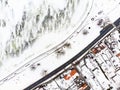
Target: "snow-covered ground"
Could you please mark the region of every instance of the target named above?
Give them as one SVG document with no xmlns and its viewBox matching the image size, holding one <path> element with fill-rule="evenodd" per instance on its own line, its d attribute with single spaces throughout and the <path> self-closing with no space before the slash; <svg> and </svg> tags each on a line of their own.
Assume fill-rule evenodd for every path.
<svg viewBox="0 0 120 90">
<path fill-rule="evenodd" d="M 8 74 L 7 73 L 9 74 L 17 69 L 27 62 L 35 57 L 40 56 L 42 56 L 46 51 L 51 50 L 51 52 L 61 43 L 66 39 L 77 29 L 79 25 L 79 28 L 86 18 L 91 6 L 92 2 L 92 0 L 88 1 L 88 0 L 83 1 L 85 2 L 76 3 L 79 1 L 75 1 L 75 2 L 71 0 L 71 2 L 74 2 L 73 7 L 76 8 L 74 11 L 73 15 L 72 15 L 68 12 L 61 8 L 67 8 L 69 12 L 72 8 L 72 3 L 70 7 L 65 5 L 61 7 L 60 4 L 55 3 L 57 8 L 56 7 L 54 12 L 53 10 L 55 5 L 51 4 L 54 2 L 48 1 L 50 0 L 44 2 L 44 0 L 40 1 L 40 2 L 36 0 L 37 1 L 21 1 L 18 4 L 16 0 L 13 1 L 8 1 L 8 3 L 7 7 L 3 6 L 1 6 L 1 11 L 4 11 L 7 12 L 5 13 L 3 12 L 3 16 L 7 13 L 7 14 L 9 17 L 8 19 L 14 17 L 12 20 L 8 20 L 11 21 L 16 21 L 13 23 L 7 23 L 6 26 L 8 26 L 12 28 L 12 34 L 10 35 L 5 35 L 4 34 L 4 32 L 1 33 L 1 37 L 7 40 L 1 41 L 1 49 L 2 47 L 1 54 L 1 62 L 2 68 L 1 66 L 1 71 L 3 70 L 4 74 L 2 72 L 1 79 L 6 76 L 3 76 Z M 63 17 L 61 20 L 63 21 L 56 27 L 59 28 L 57 32 L 57 30 L 43 32 L 39 35 L 38 33 L 36 36 L 36 30 L 39 30 L 41 22 L 38 23 L 40 24 L 35 24 L 35 17 L 36 13 L 38 16 L 39 12 L 39 6 L 40 4 L 42 9 L 49 9 L 48 6 L 50 7 L 51 6 L 53 9 L 50 8 L 51 12 L 52 13 L 54 17 L 53 11 L 57 16 L 57 12 L 59 15 L 59 10 L 61 14 L 62 17 L 62 14 L 66 14 L 71 15 L 69 20 L 71 19 L 72 22 L 68 22 L 66 19 L 67 18 L 69 18 L 70 17 L 65 15 L 64 17 L 67 17 L 65 19 L 65 21 Z M 29 32 L 32 28 L 33 30 L 34 36 L 31 38 L 37 38 L 35 43 L 29 46 L 30 42 L 31 41 L 27 42 L 27 41 L 30 37 L 29 36 Z M 25 23 L 24 28 L 23 27 L 21 32 L 22 36 L 21 38 L 21 35 L 16 35 L 17 32 L 16 31 L 20 32 L 20 26 L 22 26 L 22 23 Z M 49 12 L 48 10 L 41 10 L 41 13 L 45 14 L 43 16 Z M 84 10 L 80 12 L 79 16 L 77 16 L 79 12 L 77 11 L 82 7 Z M 41 4 L 45 3 L 46 7 L 42 6 Z M 4 31 L 2 26 L 1 28 L 1 32 L 2 31 Z M 69 1 L 67 1 L 65 2 L 69 5 Z M 64 24 L 64 22 L 66 26 L 65 27 L 61 24 Z M 3 1 L 1 5 L 5 5 Z M 60 2 L 62 6 L 64 2 Z M 9 9 L 9 12 L 6 11 L 6 7 L 8 11 Z M 15 8 L 18 6 L 19 4 L 19 8 Z M 24 22 L 23 18 L 24 19 L 27 20 Z M 68 28 L 67 24 L 70 24 Z M 5 37 L 2 37 L 3 34 Z M 39 19 L 42 19 L 42 15 L 41 18 Z M 24 51 L 20 50 L 23 49 Z M 3 18 L 2 15 L 1 18 Z M 58 21 L 54 22 L 57 23 L 57 22 Z M 12 24 L 14 25 L 12 26 L 11 24 Z M 9 68 L 10 66 L 11 68 L 11 69 Z M 10 13 L 12 12 L 13 14 Z M 45 35 L 40 35 L 43 34 Z M 8 37 L 10 38 L 5 38 Z M 50 6 L 49 5 L 50 2 Z M 19 15 L 18 13 L 19 11 Z M 17 27 L 17 31 L 16 29 Z M 27 51 L 26 49 L 27 47 Z"/>
<path fill-rule="evenodd" d="M 41 90 L 42 88 L 51 90 L 55 90 L 55 89 L 59 90 L 63 89 L 72 90 L 79 90 L 79 88 L 83 88 L 85 86 L 83 86 L 85 83 L 86 87 L 90 87 L 92 89 L 82 89 L 85 90 L 119 90 L 120 86 L 120 58 L 119 60 L 120 54 L 120 48 L 118 47 L 120 43 L 120 34 L 118 30 L 117 30 L 113 32 L 108 36 L 101 41 L 99 41 L 99 44 L 95 45 L 90 51 L 89 49 L 89 53 L 85 55 L 82 59 L 78 59 L 76 65 L 75 63 L 70 65 L 69 67 L 65 68 L 64 72 L 61 73 L 57 75 L 56 76 L 54 79 L 52 79 L 46 83 L 44 83 L 38 86 L 35 90 Z M 96 54 L 93 49 L 96 49 L 94 48 L 98 48 Z M 79 80 L 78 76 L 79 78 L 80 76 L 80 82 L 77 81 L 77 84 L 76 81 L 76 77 L 78 81 Z M 70 73 L 74 71 L 74 74 L 72 74 Z M 76 72 L 73 70 L 77 69 Z"/>
<path fill-rule="evenodd" d="M 59 13 L 58 11 L 66 7 L 65 3 L 70 0 L 66 0 L 66 2 L 63 0 L 59 2 L 48 0 L 43 0 L 40 2 L 39 0 L 29 1 L 21 0 L 19 4 L 17 0 L 7 0 L 8 4 L 6 6 L 6 2 L 0 2 L 0 10 L 4 14 L 0 16 L 0 26 L 1 24 L 0 30 L 1 38 L 4 38 L 0 40 L 1 45 L 1 49 L 0 54 L 1 52 L 1 58 L 0 77 L 1 81 L 0 90 L 7 90 L 8 88 L 11 90 L 21 90 L 33 83 L 44 76 L 45 74 L 49 73 L 67 61 L 72 57 L 76 55 L 79 52 L 98 36 L 101 29 L 105 24 L 114 22 L 120 15 L 119 10 L 120 10 L 119 1 L 113 0 L 106 0 L 103 2 L 100 0 L 95 0 L 93 5 L 93 0 L 85 0 L 83 1 L 79 0 L 78 6 L 77 4 L 75 4 L 76 8 L 74 12 L 73 12 L 73 16 L 69 16 L 71 20 L 67 19 L 63 20 L 62 24 L 58 25 L 58 30 L 57 32 L 55 28 L 51 29 L 51 25 L 55 25 L 54 24 L 47 23 L 48 27 L 44 27 L 46 31 L 47 32 L 39 31 L 40 32 L 44 33 L 38 35 L 38 31 L 36 30 L 40 29 L 40 23 L 45 20 L 44 19 L 45 15 L 47 15 L 52 14 L 54 17 L 54 11 L 52 8 L 51 13 L 47 13 L 47 11 L 50 12 L 49 7 L 55 8 L 55 13 Z M 20 24 L 25 22 L 22 18 L 25 14 L 26 11 L 26 19 L 25 26 L 21 34 L 25 37 L 20 37 L 22 38 L 20 42 L 25 43 L 24 40 L 28 41 L 30 33 L 26 33 L 25 29 L 26 30 L 33 32 L 35 36 L 33 36 L 30 40 L 34 38 L 36 39 L 34 43 L 34 44 L 27 43 L 29 47 L 25 48 L 27 49 L 23 48 L 24 51 L 22 51 L 19 41 L 19 34 L 17 37 L 16 34 L 15 26 L 17 23 L 20 29 Z M 46 8 L 46 10 L 43 9 L 44 12 L 45 13 L 41 12 L 44 17 L 40 18 L 39 24 L 35 23 L 36 17 L 39 13 L 39 5 L 41 5 L 41 8 Z M 57 53 L 54 51 L 61 46 L 62 51 L 66 53 L 65 54 L 58 57 L 57 58 Z M 11 54 L 12 50 L 16 53 L 16 49 L 11 48 L 11 46 L 16 47 L 17 47 L 18 44 L 18 49 L 20 49 L 20 53 L 18 54 Z M 66 42 L 70 43 L 71 47 L 71 48 L 66 47 L 62 47 Z M 100 19 L 103 19 L 103 25 L 99 26 L 97 25 Z M 4 23 L 3 19 L 7 20 L 6 27 L 3 27 Z M 3 50 L 6 50 L 6 42 L 8 46 L 7 51 L 7 57 L 5 56 L 6 52 Z M 42 3 L 46 3 L 46 7 L 42 7 Z M 71 10 L 71 6 L 69 6 L 70 11 Z M 87 30 L 87 34 L 83 34 L 86 32 Z M 72 15 L 70 12 L 69 15 Z M 13 34 L 10 33 L 13 32 Z M 63 25 L 66 24 L 65 26 Z"/>
</svg>

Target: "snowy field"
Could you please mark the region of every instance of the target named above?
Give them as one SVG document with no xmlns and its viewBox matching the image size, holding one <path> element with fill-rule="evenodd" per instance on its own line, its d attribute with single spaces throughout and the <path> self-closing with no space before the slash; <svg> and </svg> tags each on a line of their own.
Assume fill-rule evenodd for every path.
<svg viewBox="0 0 120 90">
<path fill-rule="evenodd" d="M 40 0 L 42 1 L 37 0 L 31 1 L 33 0 L 26 1 L 28 0 L 21 0 L 18 4 L 17 0 L 7 0 L 5 1 L 0 1 L 0 10 L 2 13 L 0 16 L 0 38 L 1 36 L 0 43 L 0 60 L 0 66 L 1 64 L 0 71 L 0 90 L 7 90 L 8 87 L 11 90 L 21 90 L 41 78 L 46 74 L 49 73 L 67 61 L 72 57 L 74 56 L 85 47 L 98 36 L 100 31 L 104 25 L 99 26 L 97 25 L 98 21 L 102 18 L 105 23 L 105 24 L 114 22 L 120 15 L 120 12 L 117 12 L 120 10 L 119 1 L 115 0 L 105 0 L 105 2 L 101 2 L 101 0 L 96 1 L 90 0 L 62 0 L 58 2 L 59 1 L 53 0 Z M 58 57 L 55 51 L 60 47 L 62 47 L 62 49 L 65 53 L 65 54 Z M 69 48 L 67 47 L 63 48 L 62 46 L 67 42 L 70 43 L 71 47 Z M 86 30 L 88 34 L 84 35 L 84 33 Z M 35 70 L 31 70 L 31 67 L 35 68 Z M 44 71 L 48 71 L 45 74 Z M 75 4 L 71 4 L 71 2 L 73 3 Z"/>
<path fill-rule="evenodd" d="M 9 21 L 10 22 L 6 23 L 6 27 L 1 27 L 1 39 L 2 37 L 1 41 L 1 72 L 3 69 L 4 75 L 3 74 L 4 78 L 7 72 L 9 74 L 33 58 L 39 55 L 39 56 L 44 54 L 49 50 L 56 47 L 71 35 L 83 22 L 86 18 L 91 6 L 92 2 L 92 0 L 88 1 L 88 0 L 79 3 L 79 0 L 73 1 L 73 0 L 69 1 L 60 1 L 60 4 L 57 4 L 57 2 L 48 0 L 37 1 L 39 0 L 31 1 L 21 1 L 18 4 L 16 0 L 13 0 L 15 1 L 10 0 L 6 6 L 5 2 L 1 2 L 1 9 L 2 13 L 1 18 L 3 18 L 7 21 Z M 53 20 L 49 21 L 46 21 L 45 17 L 49 19 L 52 15 L 53 19 Z M 79 17 L 78 14 L 78 10 L 82 8 L 84 8 L 84 10 L 80 12 Z M 53 5 L 53 2 L 55 2 L 55 5 Z M 9 15 L 5 17 L 2 17 L 6 15 Z M 16 7 L 19 5 L 18 9 Z M 73 2 L 73 4 L 69 4 L 72 3 Z M 53 23 L 53 24 L 50 23 L 54 22 Z M 2 75 L 1 78 L 3 78 Z M 41 4 L 46 4 L 44 5 Z M 41 7 L 38 6 L 40 5 Z M 10 30 L 7 29 L 9 28 Z"/>
</svg>

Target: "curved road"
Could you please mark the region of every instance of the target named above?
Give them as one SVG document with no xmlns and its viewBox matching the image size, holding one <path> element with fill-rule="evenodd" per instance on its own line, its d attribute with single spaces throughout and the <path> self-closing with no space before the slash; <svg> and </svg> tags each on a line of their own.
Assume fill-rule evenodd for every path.
<svg viewBox="0 0 120 90">
<path fill-rule="evenodd" d="M 91 12 L 94 0 L 92 0 L 92 4 L 84 19 L 83 20 L 73 33 L 63 41 L 61 43 L 47 51 L 32 59 L 30 61 L 23 65 L 15 71 L 14 72 L 10 74 L 6 77 L 1 80 L 0 79 L 0 84 L 2 84 L 6 81 L 12 78 L 16 75 L 22 72 L 23 71 L 32 64 L 38 62 L 34 60 L 40 57 L 44 58 L 50 55 L 56 51 L 56 49 L 57 49 L 63 46 L 66 42 L 68 40 L 72 38 L 73 38 L 74 35 L 78 33 L 76 32 L 80 32 L 82 30 L 80 29 L 83 24 L 86 20 L 90 13 Z M 33 61 L 34 61 L 34 62 L 33 63 Z"/>
<path fill-rule="evenodd" d="M 93 41 L 86 47 L 80 52 L 75 56 L 61 66 L 56 69 L 44 77 L 34 83 L 23 90 L 30 90 L 36 87 L 46 80 L 51 78 L 53 76 L 59 72 L 72 63 L 82 56 L 84 54 L 87 52 L 89 51 L 87 50 L 90 50 L 97 42 L 101 40 L 106 36 L 112 32 L 114 30 L 114 26 L 112 24 L 110 24 L 101 30 L 101 34 Z M 116 27 L 118 27 L 120 24 L 120 18 L 119 18 L 113 23 L 115 26 Z"/>
</svg>

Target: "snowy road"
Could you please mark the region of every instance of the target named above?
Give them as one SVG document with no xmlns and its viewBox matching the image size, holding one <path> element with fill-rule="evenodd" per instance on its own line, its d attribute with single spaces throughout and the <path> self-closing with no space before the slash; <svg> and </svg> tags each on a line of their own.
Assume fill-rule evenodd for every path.
<svg viewBox="0 0 120 90">
<path fill-rule="evenodd" d="M 84 7 L 85 9 L 83 13 L 81 13 L 81 18 L 80 16 L 79 21 L 77 17 L 77 20 L 75 16 L 74 18 L 73 16 L 74 22 L 71 22 L 75 24 L 75 20 L 76 21 L 78 21 L 78 22 L 78 24 L 74 27 L 75 28 L 71 30 L 71 28 L 67 29 L 69 30 L 69 29 L 72 31 L 68 32 L 67 31 L 67 36 L 65 32 L 60 33 L 62 34 L 62 37 L 64 33 L 67 37 L 66 40 L 64 36 L 64 39 L 62 39 L 60 38 L 59 42 L 61 42 L 61 43 L 54 47 L 48 51 L 47 51 L 44 53 L 40 54 L 41 52 L 38 53 L 38 52 L 34 54 L 37 55 L 31 58 L 33 59 L 29 58 L 30 59 L 26 58 L 29 60 L 24 60 L 24 63 L 23 61 L 18 63 L 17 59 L 16 62 L 12 60 L 13 61 L 9 60 L 10 61 L 4 63 L 6 64 L 5 66 L 5 70 L 4 67 L 2 67 L 1 72 L 1 78 L 0 83 L 2 84 L 7 80 L 11 79 L 12 78 L 18 74 L 24 71 L 25 69 L 30 68 L 31 65 L 36 62 L 46 57 L 48 57 L 48 55 L 50 55 L 54 53 L 56 49 L 61 47 L 67 42 L 79 33 L 76 32 L 80 32 L 82 30 L 81 27 L 81 26 L 86 19 L 87 19 L 91 9 L 93 2 L 93 0 L 89 0 L 89 2 L 86 1 L 88 0 L 84 1 L 86 2 L 79 3 L 82 4 L 78 9 L 79 10 L 83 4 L 83 3 L 84 3 Z M 14 66 L 18 66 L 16 67 L 9 66 L 10 62 L 12 62 L 11 64 Z M 10 73 L 12 72 L 14 71 L 14 73 Z M 9 67 L 12 69 L 7 68 Z M 80 19 L 81 22 L 79 22 Z M 77 12 L 76 14 L 78 15 Z M 19 58 L 22 59 L 24 58 Z M 69 35 L 70 34 L 72 35 Z M 19 65 L 16 65 L 17 64 Z"/>
<path fill-rule="evenodd" d="M 58 42 L 60 38 L 61 41 L 60 42 L 62 43 L 58 44 L 60 43 L 56 43 L 58 46 L 55 45 L 55 47 L 48 51 L 47 50 L 38 52 L 41 50 L 39 50 L 35 53 L 35 57 L 34 55 L 31 57 L 29 58 L 27 55 L 28 59 L 26 61 L 23 57 L 19 58 L 24 61 L 20 62 L 12 60 L 13 63 L 11 63 L 12 67 L 8 65 L 12 61 L 4 62 L 9 66 L 4 67 L 7 69 L 2 69 L 1 72 L 1 82 L 0 89 L 3 90 L 3 89 L 6 90 L 6 87 L 10 87 L 8 88 L 15 90 L 13 89 L 19 90 L 23 89 L 23 88 L 28 86 L 29 85 L 30 85 L 44 76 L 42 73 L 43 73 L 43 70 L 47 70 L 47 74 L 54 70 L 56 68 L 62 65 L 62 64 L 67 62 L 71 57 L 76 55 L 76 53 L 77 53 L 87 46 L 90 43 L 98 36 L 101 29 L 97 25 L 96 27 L 96 22 L 92 22 L 90 23 L 89 24 L 89 19 L 96 15 L 93 14 L 89 17 L 86 16 L 92 13 L 89 12 L 92 3 L 92 0 L 89 0 L 91 3 L 89 6 L 88 10 L 87 8 L 87 12 L 83 13 L 84 18 L 81 17 L 80 20 L 82 21 L 80 23 L 78 23 L 74 30 L 77 30 L 75 31 L 69 32 L 68 36 L 66 38 L 68 38 L 64 41 L 65 38 L 63 38 L 62 35 L 58 40 Z M 67 42 L 71 43 L 71 49 L 65 48 L 64 47 L 64 51 L 68 51 L 64 55 L 59 58 L 56 58 L 56 54 L 54 53 L 56 49 L 63 47 L 63 45 Z M 85 36 L 83 35 L 81 30 L 84 30 L 89 28 L 90 27 L 92 28 L 89 30 L 89 34 Z M 37 67 L 35 71 L 31 71 L 31 69 L 30 69 L 33 64 L 36 68 Z M 86 20 L 87 23 L 81 26 L 81 23 L 83 23 L 87 17 L 88 20 Z M 99 12 L 94 9 L 93 8 L 92 12 Z M 64 34 L 65 35 L 67 34 L 63 32 L 60 34 Z M 46 53 L 42 53 L 44 54 L 40 53 L 43 52 L 44 51 Z M 111 20 L 114 21 L 115 19 L 115 18 Z M 90 40 L 86 42 L 85 40 Z M 27 52 L 24 56 L 28 54 Z M 39 64 L 40 64 L 40 66 L 36 66 Z M 73 33 L 72 34 L 72 35 L 69 34 Z M 37 44 L 36 47 L 38 47 Z M 29 49 L 28 52 L 30 52 Z M 10 69 L 8 68 L 11 67 Z M 116 13 L 115 11 L 114 13 Z M 112 15 L 111 13 L 110 15 Z M 63 39 L 61 39 L 62 37 Z M 48 62 L 49 60 L 49 64 Z M 109 14 L 108 15 L 109 17 Z M 13 72 L 15 73 L 12 73 Z"/>
<path fill-rule="evenodd" d="M 44 37 L 43 41 L 38 41 L 40 40 L 36 41 L 39 43 L 35 43 L 33 47 L 32 48 L 28 48 L 28 50 L 19 57 L 21 58 L 17 57 L 19 58 L 10 58 L 7 62 L 3 60 L 2 62 L 3 66 L 1 69 L 1 79 L 5 77 L 7 74 L 7 73 L 9 74 L 14 71 L 18 69 L 17 68 L 23 67 L 23 65 L 26 66 L 26 62 L 27 63 L 31 62 L 32 63 L 31 61 L 38 57 L 41 57 L 42 58 L 51 53 L 55 51 L 55 49 L 59 48 L 60 47 L 65 43 L 68 38 L 72 37 L 72 35 L 73 35 L 80 30 L 78 29 L 85 20 L 86 19 L 89 12 L 91 8 L 92 0 L 88 0 L 90 1 L 88 3 L 87 0 L 85 2 L 81 2 L 80 5 L 81 6 L 77 9 L 78 11 L 81 7 L 82 5 L 82 9 L 84 5 L 84 9 L 80 16 L 77 16 L 77 20 L 76 17 L 71 18 L 75 20 L 74 21 L 73 23 L 72 21 L 73 27 L 75 23 L 75 26 L 74 29 L 68 28 L 68 31 L 65 31 L 61 32 L 61 34 L 54 36 L 56 33 L 54 35 L 52 34 L 46 34 L 47 38 L 47 39 L 52 36 L 57 37 L 56 39 L 53 39 L 57 41 L 50 41 L 51 44 L 51 42 L 53 43 L 51 47 L 50 45 L 50 47 L 46 49 L 46 46 L 48 45 L 43 44 L 46 39 L 44 36 L 43 39 Z M 2 74 L 2 70 L 4 74 L 5 72 L 5 75 Z M 11 67 L 11 69 L 7 68 L 10 67 Z M 40 44 L 39 42 L 41 42 L 41 46 Z M 76 25 L 76 23 L 77 23 L 79 24 Z M 38 46 L 40 45 L 41 47 Z M 76 12 L 75 14 L 77 14 Z M 79 21 L 78 19 L 79 17 Z M 6 65 L 7 67 L 5 67 Z M 63 37 L 64 36 L 66 37 Z M 4 65 L 5 63 L 5 66 Z"/>
<path fill-rule="evenodd" d="M 80 52 L 72 58 L 67 62 L 53 71 L 53 72 L 50 73 L 41 79 L 34 83 L 30 86 L 25 89 L 26 90 L 30 90 L 34 88 L 36 86 L 42 83 L 46 80 L 50 79 L 51 77 L 55 77 L 53 76 L 58 74 L 57 73 L 64 69 L 69 65 L 75 61 L 76 60 L 80 58 L 82 58 L 80 57 L 84 55 L 93 47 L 102 39 L 106 36 L 112 31 L 113 31 L 113 27 L 111 23 L 111 25 L 105 29 L 102 29 L 106 31 L 104 32 L 93 41 L 86 47 Z"/>
</svg>

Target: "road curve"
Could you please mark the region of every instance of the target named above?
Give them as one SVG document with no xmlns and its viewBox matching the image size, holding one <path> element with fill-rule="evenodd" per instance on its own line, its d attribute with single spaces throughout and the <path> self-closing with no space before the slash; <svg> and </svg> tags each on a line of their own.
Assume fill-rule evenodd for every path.
<svg viewBox="0 0 120 90">
<path fill-rule="evenodd" d="M 63 41 L 59 44 L 49 50 L 45 52 L 30 60 L 30 61 L 23 65 L 15 71 L 4 78 L 0 80 L 0 84 L 2 84 L 6 81 L 10 79 L 16 75 L 20 73 L 17 73 L 21 71 L 22 68 L 22 71 L 24 67 L 24 69 L 30 66 L 32 61 L 33 64 L 32 60 L 33 61 L 34 61 L 35 64 L 35 59 L 40 58 L 38 57 L 44 56 L 41 58 L 44 58 L 51 54 L 55 52 L 55 50 L 61 47 L 63 46 L 61 45 L 64 45 L 67 40 L 70 39 L 72 39 L 70 38 L 74 36 L 74 34 L 75 34 L 82 29 L 78 29 L 82 26 L 80 25 L 83 25 L 84 21 L 85 22 L 91 11 L 94 0 L 92 0 L 92 4 L 89 10 L 84 18 L 80 24 L 70 36 L 69 36 Z M 36 60 L 36 62 L 37 62 L 37 61 Z"/>
<path fill-rule="evenodd" d="M 25 88 L 24 90 L 30 90 L 34 88 L 42 83 L 56 74 L 62 70 L 69 65 L 75 61 L 79 58 L 89 50 L 99 41 L 109 34 L 114 30 L 114 27 L 112 24 L 110 24 L 108 25 L 104 28 L 102 29 L 100 35 L 94 40 L 86 47 L 76 55 L 68 61 L 56 69 L 50 73 L 48 74 L 44 77 L 40 79 L 31 85 Z M 118 27 L 120 24 L 120 18 L 119 18 L 113 23 L 115 26 L 116 27 Z"/>
</svg>

